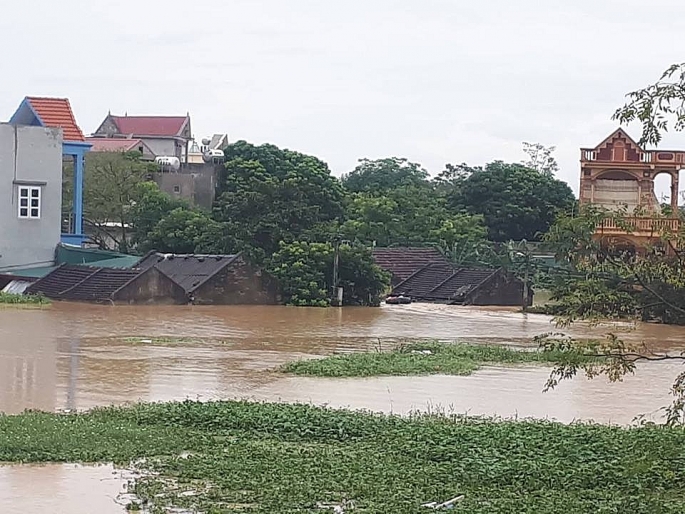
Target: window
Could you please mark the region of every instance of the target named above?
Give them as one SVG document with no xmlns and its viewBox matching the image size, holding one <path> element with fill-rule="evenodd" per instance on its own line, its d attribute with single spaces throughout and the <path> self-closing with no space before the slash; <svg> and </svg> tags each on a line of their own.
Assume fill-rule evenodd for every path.
<svg viewBox="0 0 685 514">
<path fill-rule="evenodd" d="M 173 192 L 177 194 L 180 194 L 180 186 L 178 185 L 174 185 L 173 188 Z"/>
<path fill-rule="evenodd" d="M 41 187 L 20 186 L 18 189 L 19 193 L 19 202 L 18 217 L 22 219 L 40 219 L 41 203 Z"/>
</svg>

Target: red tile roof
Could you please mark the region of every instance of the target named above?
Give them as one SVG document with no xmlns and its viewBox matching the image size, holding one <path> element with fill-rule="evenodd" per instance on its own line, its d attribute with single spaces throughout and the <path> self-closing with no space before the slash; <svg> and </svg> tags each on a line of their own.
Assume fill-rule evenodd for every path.
<svg viewBox="0 0 685 514">
<path fill-rule="evenodd" d="M 92 144 L 91 152 L 103 152 L 114 151 L 125 152 L 133 150 L 131 149 L 136 149 L 144 143 L 139 139 L 117 138 L 107 138 L 89 137 L 85 140 Z"/>
<path fill-rule="evenodd" d="M 76 121 L 68 99 L 58 98 L 30 97 L 26 97 L 26 101 L 29 103 L 40 120 L 45 127 L 56 128 L 62 128 L 63 132 L 63 139 L 66 141 L 85 141 L 84 136 Z"/>
<path fill-rule="evenodd" d="M 180 136 L 188 117 L 186 116 L 110 116 L 121 134 L 131 134 L 139 136 L 163 136 L 167 137 Z"/>
</svg>

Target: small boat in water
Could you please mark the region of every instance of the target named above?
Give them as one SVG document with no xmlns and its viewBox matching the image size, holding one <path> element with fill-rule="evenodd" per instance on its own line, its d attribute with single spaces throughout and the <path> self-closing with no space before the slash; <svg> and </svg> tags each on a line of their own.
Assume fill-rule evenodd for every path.
<svg viewBox="0 0 685 514">
<path fill-rule="evenodd" d="M 398 305 L 411 304 L 411 298 L 407 296 L 401 295 L 394 295 L 386 298 L 385 303 L 391 305 Z"/>
</svg>

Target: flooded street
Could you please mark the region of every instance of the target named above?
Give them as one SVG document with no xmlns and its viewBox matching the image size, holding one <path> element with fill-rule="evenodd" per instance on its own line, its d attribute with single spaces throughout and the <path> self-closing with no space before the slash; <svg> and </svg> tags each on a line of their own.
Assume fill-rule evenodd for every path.
<svg viewBox="0 0 685 514">
<path fill-rule="evenodd" d="M 643 364 L 635 375 L 618 384 L 608 384 L 604 379 L 568 381 L 551 393 L 541 393 L 549 368 L 530 366 L 484 368 L 468 377 L 440 376 L 334 379 L 282 376 L 271 370 L 288 360 L 332 353 L 388 348 L 402 339 L 435 339 L 530 346 L 533 336 L 554 330 L 549 317 L 504 310 L 427 305 L 387 306 L 377 309 L 309 309 L 278 307 L 114 307 L 57 303 L 47 310 L 0 309 L 0 412 L 17 413 L 29 408 L 53 411 L 141 401 L 236 398 L 313 403 L 340 407 L 402 413 L 418 409 L 493 416 L 553 418 L 565 422 L 581 419 L 626 424 L 639 414 L 658 420 L 659 408 L 669 403 L 668 389 L 681 367 L 678 363 Z M 118 499 L 125 480 L 107 467 L 82 467 L 71 465 L 0 467 L 0 512 L 122 513 L 124 509 Z M 644 343 L 656 350 L 673 350 L 685 346 L 685 328 L 641 324 L 634 330 L 621 333 L 626 340 Z M 591 336 L 628 328 L 623 326 L 589 328 L 578 324 L 568 333 L 578 336 Z"/>
</svg>

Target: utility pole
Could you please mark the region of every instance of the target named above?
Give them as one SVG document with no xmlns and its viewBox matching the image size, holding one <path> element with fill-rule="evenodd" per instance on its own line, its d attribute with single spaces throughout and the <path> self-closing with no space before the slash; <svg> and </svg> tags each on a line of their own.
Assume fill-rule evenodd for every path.
<svg viewBox="0 0 685 514">
<path fill-rule="evenodd" d="M 342 290 L 338 287 L 339 279 L 339 256 L 340 240 L 340 236 L 336 236 L 334 240 L 334 251 L 333 274 L 333 295 L 331 303 L 334 306 L 342 306 Z"/>
</svg>

